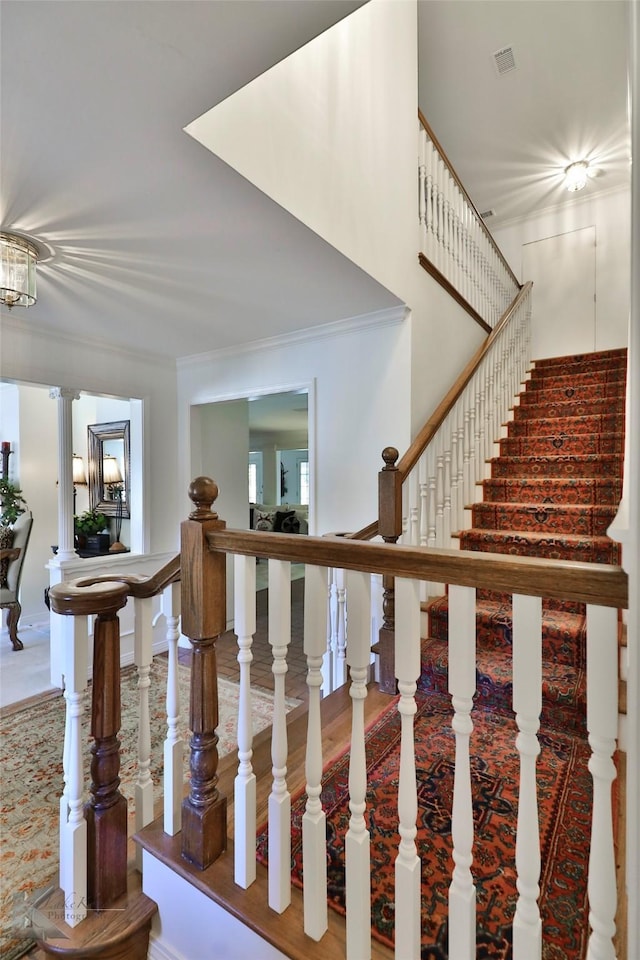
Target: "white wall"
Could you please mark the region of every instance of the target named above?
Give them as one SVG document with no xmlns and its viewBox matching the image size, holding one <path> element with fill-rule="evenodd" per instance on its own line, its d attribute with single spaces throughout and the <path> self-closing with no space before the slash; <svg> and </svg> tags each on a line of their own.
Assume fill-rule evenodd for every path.
<svg viewBox="0 0 640 960">
<path fill-rule="evenodd" d="M 404 450 L 409 442 L 410 368 L 410 330 L 407 323 L 396 320 L 375 325 L 346 328 L 343 333 L 318 331 L 307 338 L 267 342 L 235 353 L 225 351 L 178 363 L 178 398 L 180 413 L 180 437 L 179 460 L 186 465 L 192 461 L 188 447 L 190 406 L 261 393 L 269 393 L 309 386 L 309 440 L 311 480 L 316 510 L 310 512 L 310 532 L 354 530 L 371 522 L 377 517 L 377 473 L 382 468 L 381 449 L 393 440 Z M 181 486 L 186 490 L 192 478 L 184 473 Z M 242 475 L 244 483 L 247 470 L 245 458 Z"/>
<path fill-rule="evenodd" d="M 522 275 L 522 249 L 525 244 L 588 227 L 594 225 L 596 236 L 596 350 L 602 350 L 627 346 L 630 303 L 630 193 L 626 190 L 592 197 L 587 196 L 521 221 L 495 228 L 492 233 L 515 273 L 523 283 L 527 278 Z"/>
<path fill-rule="evenodd" d="M 393 3 L 383 0 L 372 0 L 188 125 L 187 131 L 328 242 L 403 299 L 407 298 L 407 278 L 415 264 L 417 221 L 417 6 L 415 0 Z"/>
<path fill-rule="evenodd" d="M 37 438 L 32 466 L 28 466 L 21 448 L 21 482 L 29 485 L 28 496 L 30 505 L 34 504 L 54 533 L 43 534 L 50 556 L 50 545 L 57 542 L 57 494 L 55 484 L 57 477 L 57 418 L 56 401 L 48 399 L 48 388 L 56 386 L 74 388 L 107 398 L 138 398 L 143 406 L 142 426 L 135 443 L 144 453 L 144 502 L 139 505 L 144 514 L 145 553 L 177 552 L 179 548 L 179 523 L 184 517 L 178 491 L 176 375 L 174 362 L 95 346 L 40 333 L 28 325 L 3 317 L 0 379 L 41 387 L 39 413 L 34 412 L 27 425 L 23 419 L 23 432 L 32 431 Z M 51 492 L 51 505 L 39 506 L 46 490 Z"/>
<path fill-rule="evenodd" d="M 419 265 L 417 173 L 418 142 L 417 5 L 415 0 L 372 0 L 190 124 L 188 132 L 410 306 L 414 359 L 404 372 L 411 384 L 411 430 L 418 430 L 486 335 L 457 304 L 449 301 Z M 404 453 L 400 437 L 405 425 L 399 422 L 379 434 L 378 446 L 395 445 Z M 349 446 L 339 453 L 349 460 Z"/>
</svg>

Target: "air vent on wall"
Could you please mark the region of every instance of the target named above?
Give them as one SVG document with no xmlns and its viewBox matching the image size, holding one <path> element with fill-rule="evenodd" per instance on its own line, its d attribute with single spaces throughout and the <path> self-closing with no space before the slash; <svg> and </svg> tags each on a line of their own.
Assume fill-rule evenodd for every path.
<svg viewBox="0 0 640 960">
<path fill-rule="evenodd" d="M 480 213 L 481 218 L 484 220 L 488 219 L 495 216 L 495 211 L 494 209 L 490 209 Z"/>
<path fill-rule="evenodd" d="M 509 45 L 497 51 L 493 55 L 494 64 L 498 77 L 517 69 L 517 67 L 512 46 Z"/>
</svg>

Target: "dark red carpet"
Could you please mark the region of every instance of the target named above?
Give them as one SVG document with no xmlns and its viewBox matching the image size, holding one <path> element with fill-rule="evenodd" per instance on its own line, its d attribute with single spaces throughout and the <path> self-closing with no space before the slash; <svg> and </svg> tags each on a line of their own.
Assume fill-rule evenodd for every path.
<svg viewBox="0 0 640 960">
<path fill-rule="evenodd" d="M 626 350 L 614 350 L 587 355 L 538 361 L 514 410 L 514 418 L 508 425 L 508 436 L 500 441 L 500 454 L 491 461 L 491 478 L 482 483 L 483 500 L 472 506 L 472 528 L 458 533 L 461 549 L 608 564 L 620 563 L 620 547 L 605 534 L 616 513 L 621 495 L 623 463 Z M 585 606 L 546 600 L 543 605 L 543 725 L 585 733 L 586 676 L 585 669 Z M 511 713 L 511 595 L 480 591 L 477 604 L 478 702 L 489 708 Z M 447 644 L 448 600 L 446 596 L 434 600 L 429 607 L 429 636 L 423 645 L 423 687 L 445 692 L 447 688 Z"/>
<path fill-rule="evenodd" d="M 582 960 L 587 942 L 586 901 L 591 798 L 591 778 L 587 766 L 590 750 L 583 738 L 557 732 L 540 734 L 541 750 L 538 767 L 542 865 L 540 909 L 543 918 L 544 960 Z M 508 960 L 511 956 L 511 923 L 516 904 L 515 837 L 519 761 L 515 749 L 516 724 L 489 710 L 475 710 L 472 740 L 472 786 L 475 835 L 472 870 L 477 888 L 478 960 Z M 451 879 L 451 819 L 455 743 L 451 725 L 450 699 L 440 694 L 419 692 L 415 731 L 418 796 L 418 851 L 422 861 L 422 960 L 448 960 L 448 889 Z M 366 816 L 371 838 L 372 934 L 391 946 L 394 940 L 393 877 L 399 839 L 397 831 L 397 795 L 400 743 L 400 724 L 395 700 L 367 734 L 368 794 Z M 341 913 L 345 913 L 344 838 L 349 825 L 348 788 L 348 754 L 343 755 L 325 771 L 322 801 L 327 817 L 329 904 Z M 297 886 L 302 886 L 302 847 L 301 822 L 306 800 L 304 793 L 292 803 L 292 877 Z M 267 836 L 258 837 L 258 858 L 267 861 Z"/>
</svg>

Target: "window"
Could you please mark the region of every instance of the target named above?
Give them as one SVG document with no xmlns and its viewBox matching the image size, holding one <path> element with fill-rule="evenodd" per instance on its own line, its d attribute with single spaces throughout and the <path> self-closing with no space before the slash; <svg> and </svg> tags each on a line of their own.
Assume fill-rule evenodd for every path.
<svg viewBox="0 0 640 960">
<path fill-rule="evenodd" d="M 254 462 L 250 462 L 248 466 L 248 477 L 249 499 L 249 503 L 256 503 L 258 499 L 257 496 L 257 464 Z"/>
<path fill-rule="evenodd" d="M 309 505 L 309 460 L 300 460 L 298 463 L 298 485 L 300 493 L 300 504 Z"/>
</svg>

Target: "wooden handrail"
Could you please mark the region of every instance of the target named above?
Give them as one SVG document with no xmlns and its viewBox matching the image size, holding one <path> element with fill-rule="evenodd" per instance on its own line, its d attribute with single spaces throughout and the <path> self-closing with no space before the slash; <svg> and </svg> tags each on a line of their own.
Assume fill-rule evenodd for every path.
<svg viewBox="0 0 640 960">
<path fill-rule="evenodd" d="M 440 402 L 397 464 L 397 468 L 402 483 L 404 481 L 424 451 L 474 375 L 481 362 L 532 288 L 533 282 L 529 281 L 522 286 L 517 295 L 502 316 L 487 338 L 476 352 L 445 396 Z M 375 521 L 354 533 L 348 535 L 349 540 L 372 540 L 379 532 L 379 522 Z"/>
<path fill-rule="evenodd" d="M 110 584 L 121 584 L 127 590 L 117 589 L 117 597 L 149 598 L 158 594 L 168 585 L 181 579 L 180 555 L 176 555 L 157 572 L 147 577 L 141 577 L 129 575 L 109 574 L 86 578 L 79 578 L 72 581 L 60 583 L 52 587 L 49 594 L 53 611 L 59 614 L 76 616 L 82 613 L 90 614 L 102 611 L 102 605 L 107 603 L 111 592 L 104 586 Z M 99 591 L 90 591 L 86 588 L 99 585 Z"/>
<path fill-rule="evenodd" d="M 486 236 L 515 285 L 519 288 L 520 284 L 493 238 L 475 204 L 467 192 L 442 146 L 421 111 L 419 109 L 418 114 L 420 123 L 433 143 L 455 182 L 471 208 L 474 212 Z"/>
<path fill-rule="evenodd" d="M 628 577 L 621 567 L 572 561 L 563 561 L 470 551 L 407 546 L 382 543 L 368 543 L 339 536 L 314 537 L 255 531 L 224 529 L 206 533 L 210 550 L 253 556 L 437 582 L 443 582 L 519 594 L 559 598 L 625 609 L 628 604 Z"/>
<path fill-rule="evenodd" d="M 440 402 L 397 465 L 403 481 L 415 465 L 465 388 L 472 378 L 484 357 L 489 351 L 500 334 L 533 286 L 529 280 L 520 290 L 516 297 L 504 313 L 490 334 L 474 355 L 445 396 Z"/>
<path fill-rule="evenodd" d="M 419 264 L 429 273 L 451 298 L 457 302 L 486 333 L 490 334 L 493 327 L 491 327 L 457 289 L 427 257 L 424 253 L 418 253 Z"/>
</svg>

